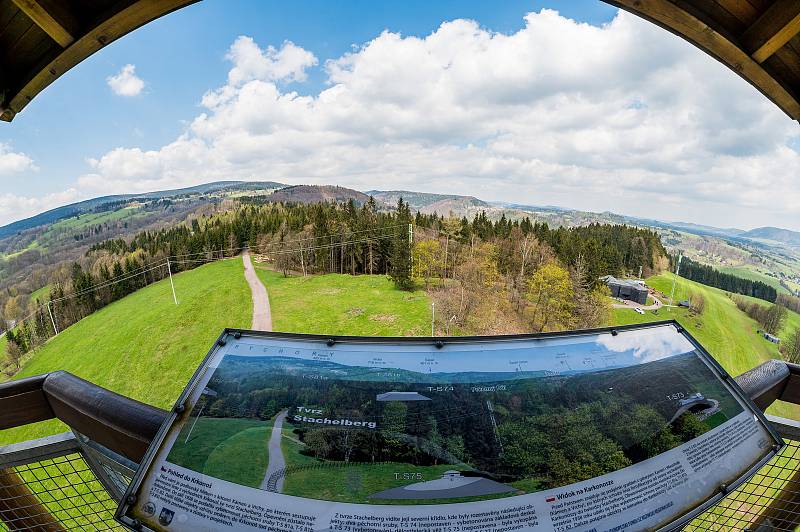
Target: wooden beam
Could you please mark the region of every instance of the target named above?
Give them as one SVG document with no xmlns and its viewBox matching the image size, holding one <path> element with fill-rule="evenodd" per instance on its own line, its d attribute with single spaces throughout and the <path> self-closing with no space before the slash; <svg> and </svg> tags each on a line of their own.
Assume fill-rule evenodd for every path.
<svg viewBox="0 0 800 532">
<path fill-rule="evenodd" d="M 5 523 L 10 530 L 36 530 L 44 532 L 61 532 L 65 530 L 60 524 L 50 513 L 35 494 L 31 492 L 23 478 L 12 468 L 0 469 L 0 524 Z"/>
<path fill-rule="evenodd" d="M 745 31 L 741 38 L 742 43 L 753 59 L 759 63 L 763 63 L 768 58 L 800 32 L 800 3 L 796 0 L 777 0 Z"/>
<path fill-rule="evenodd" d="M 180 8 L 199 1 L 200 0 L 138 0 L 85 32 L 48 64 L 28 74 L 27 80 L 21 80 L 22 87 L 11 97 L 4 115 L 0 119 L 8 120 L 21 111 L 33 98 L 64 73 L 111 42 L 147 23 Z"/>
<path fill-rule="evenodd" d="M 70 31 L 66 28 L 64 20 L 66 18 L 64 13 L 60 13 L 58 17 L 56 17 L 52 7 L 48 9 L 41 0 L 12 0 L 17 6 L 24 13 L 38 26 L 63 48 L 67 47 L 75 41 L 75 38 Z"/>
<path fill-rule="evenodd" d="M 755 61 L 762 63 L 800 32 L 800 3 L 795 0 L 777 0 L 743 33 L 741 39 L 742 45 Z"/>
<path fill-rule="evenodd" d="M 800 97 L 782 84 L 769 73 L 742 48 L 740 44 L 710 25 L 711 21 L 705 22 L 669 0 L 604 0 L 605 2 L 624 9 L 642 17 L 683 38 L 726 65 L 760 91 L 794 120 L 800 120 Z M 798 0 L 787 0 L 796 6 Z"/>
</svg>

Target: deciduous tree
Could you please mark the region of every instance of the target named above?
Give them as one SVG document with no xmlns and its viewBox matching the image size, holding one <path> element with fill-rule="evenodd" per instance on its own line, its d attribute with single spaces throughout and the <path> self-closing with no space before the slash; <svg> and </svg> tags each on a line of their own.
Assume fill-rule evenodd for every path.
<svg viewBox="0 0 800 532">
<path fill-rule="evenodd" d="M 526 297 L 531 304 L 531 325 L 535 331 L 558 330 L 568 328 L 573 320 L 572 310 L 574 305 L 573 301 L 574 293 L 569 274 L 566 270 L 555 263 L 550 262 L 537 269 L 528 282 L 528 289 Z"/>
</svg>

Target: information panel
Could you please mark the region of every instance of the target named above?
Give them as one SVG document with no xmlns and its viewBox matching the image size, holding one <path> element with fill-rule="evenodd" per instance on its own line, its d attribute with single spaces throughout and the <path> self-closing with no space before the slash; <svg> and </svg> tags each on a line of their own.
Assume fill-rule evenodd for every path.
<svg viewBox="0 0 800 532">
<path fill-rule="evenodd" d="M 184 407 L 167 422 L 152 445 L 117 516 L 124 523 L 155 531 L 236 530 L 290 532 L 340 531 L 345 532 L 591 531 L 606 532 L 671 527 L 723 496 L 779 450 L 781 442 L 733 383 L 704 351 L 673 322 L 654 325 L 559 335 L 454 339 L 327 339 L 323 337 L 226 331 L 197 372 L 180 401 Z"/>
</svg>

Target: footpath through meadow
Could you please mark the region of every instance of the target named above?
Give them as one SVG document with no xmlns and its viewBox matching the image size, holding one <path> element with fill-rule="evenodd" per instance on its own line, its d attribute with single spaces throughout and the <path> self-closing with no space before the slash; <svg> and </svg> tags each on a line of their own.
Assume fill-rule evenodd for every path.
<svg viewBox="0 0 800 532">
<path fill-rule="evenodd" d="M 261 489 L 281 493 L 283 489 L 284 480 L 284 476 L 283 472 L 286 467 L 286 463 L 281 446 L 282 428 L 289 410 L 283 410 L 275 417 L 268 446 L 268 467 L 263 480 L 260 486 Z M 275 475 L 275 479 L 271 478 Z"/>
<path fill-rule="evenodd" d="M 272 325 L 271 312 L 267 290 L 257 275 L 254 269 L 249 252 L 245 251 L 243 255 L 244 271 L 246 280 L 252 292 L 253 308 L 252 329 L 262 331 L 272 331 Z"/>
</svg>

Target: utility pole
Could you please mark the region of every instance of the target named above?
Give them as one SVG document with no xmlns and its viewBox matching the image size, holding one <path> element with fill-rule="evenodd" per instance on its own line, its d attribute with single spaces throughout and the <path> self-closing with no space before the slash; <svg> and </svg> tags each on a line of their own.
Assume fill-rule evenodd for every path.
<svg viewBox="0 0 800 532">
<path fill-rule="evenodd" d="M 47 305 L 48 311 L 51 321 L 55 334 L 56 335 L 60 334 L 59 333 L 54 318 L 51 308 L 52 300 L 50 300 Z"/>
<path fill-rule="evenodd" d="M 177 306 L 178 304 L 174 284 L 172 276 L 170 262 L 169 258 L 168 256 L 167 263 L 168 271 L 174 302 Z"/>
<path fill-rule="evenodd" d="M 681 260 L 682 262 L 682 253 L 680 253 L 679 256 L 678 262 L 676 267 L 675 276 L 673 279 L 671 294 L 670 299 L 673 305 L 674 305 L 674 295 L 677 276 L 679 275 Z"/>
<path fill-rule="evenodd" d="M 431 319 L 431 337 L 435 336 L 435 302 L 432 302 L 431 305 L 432 312 Z"/>
</svg>

